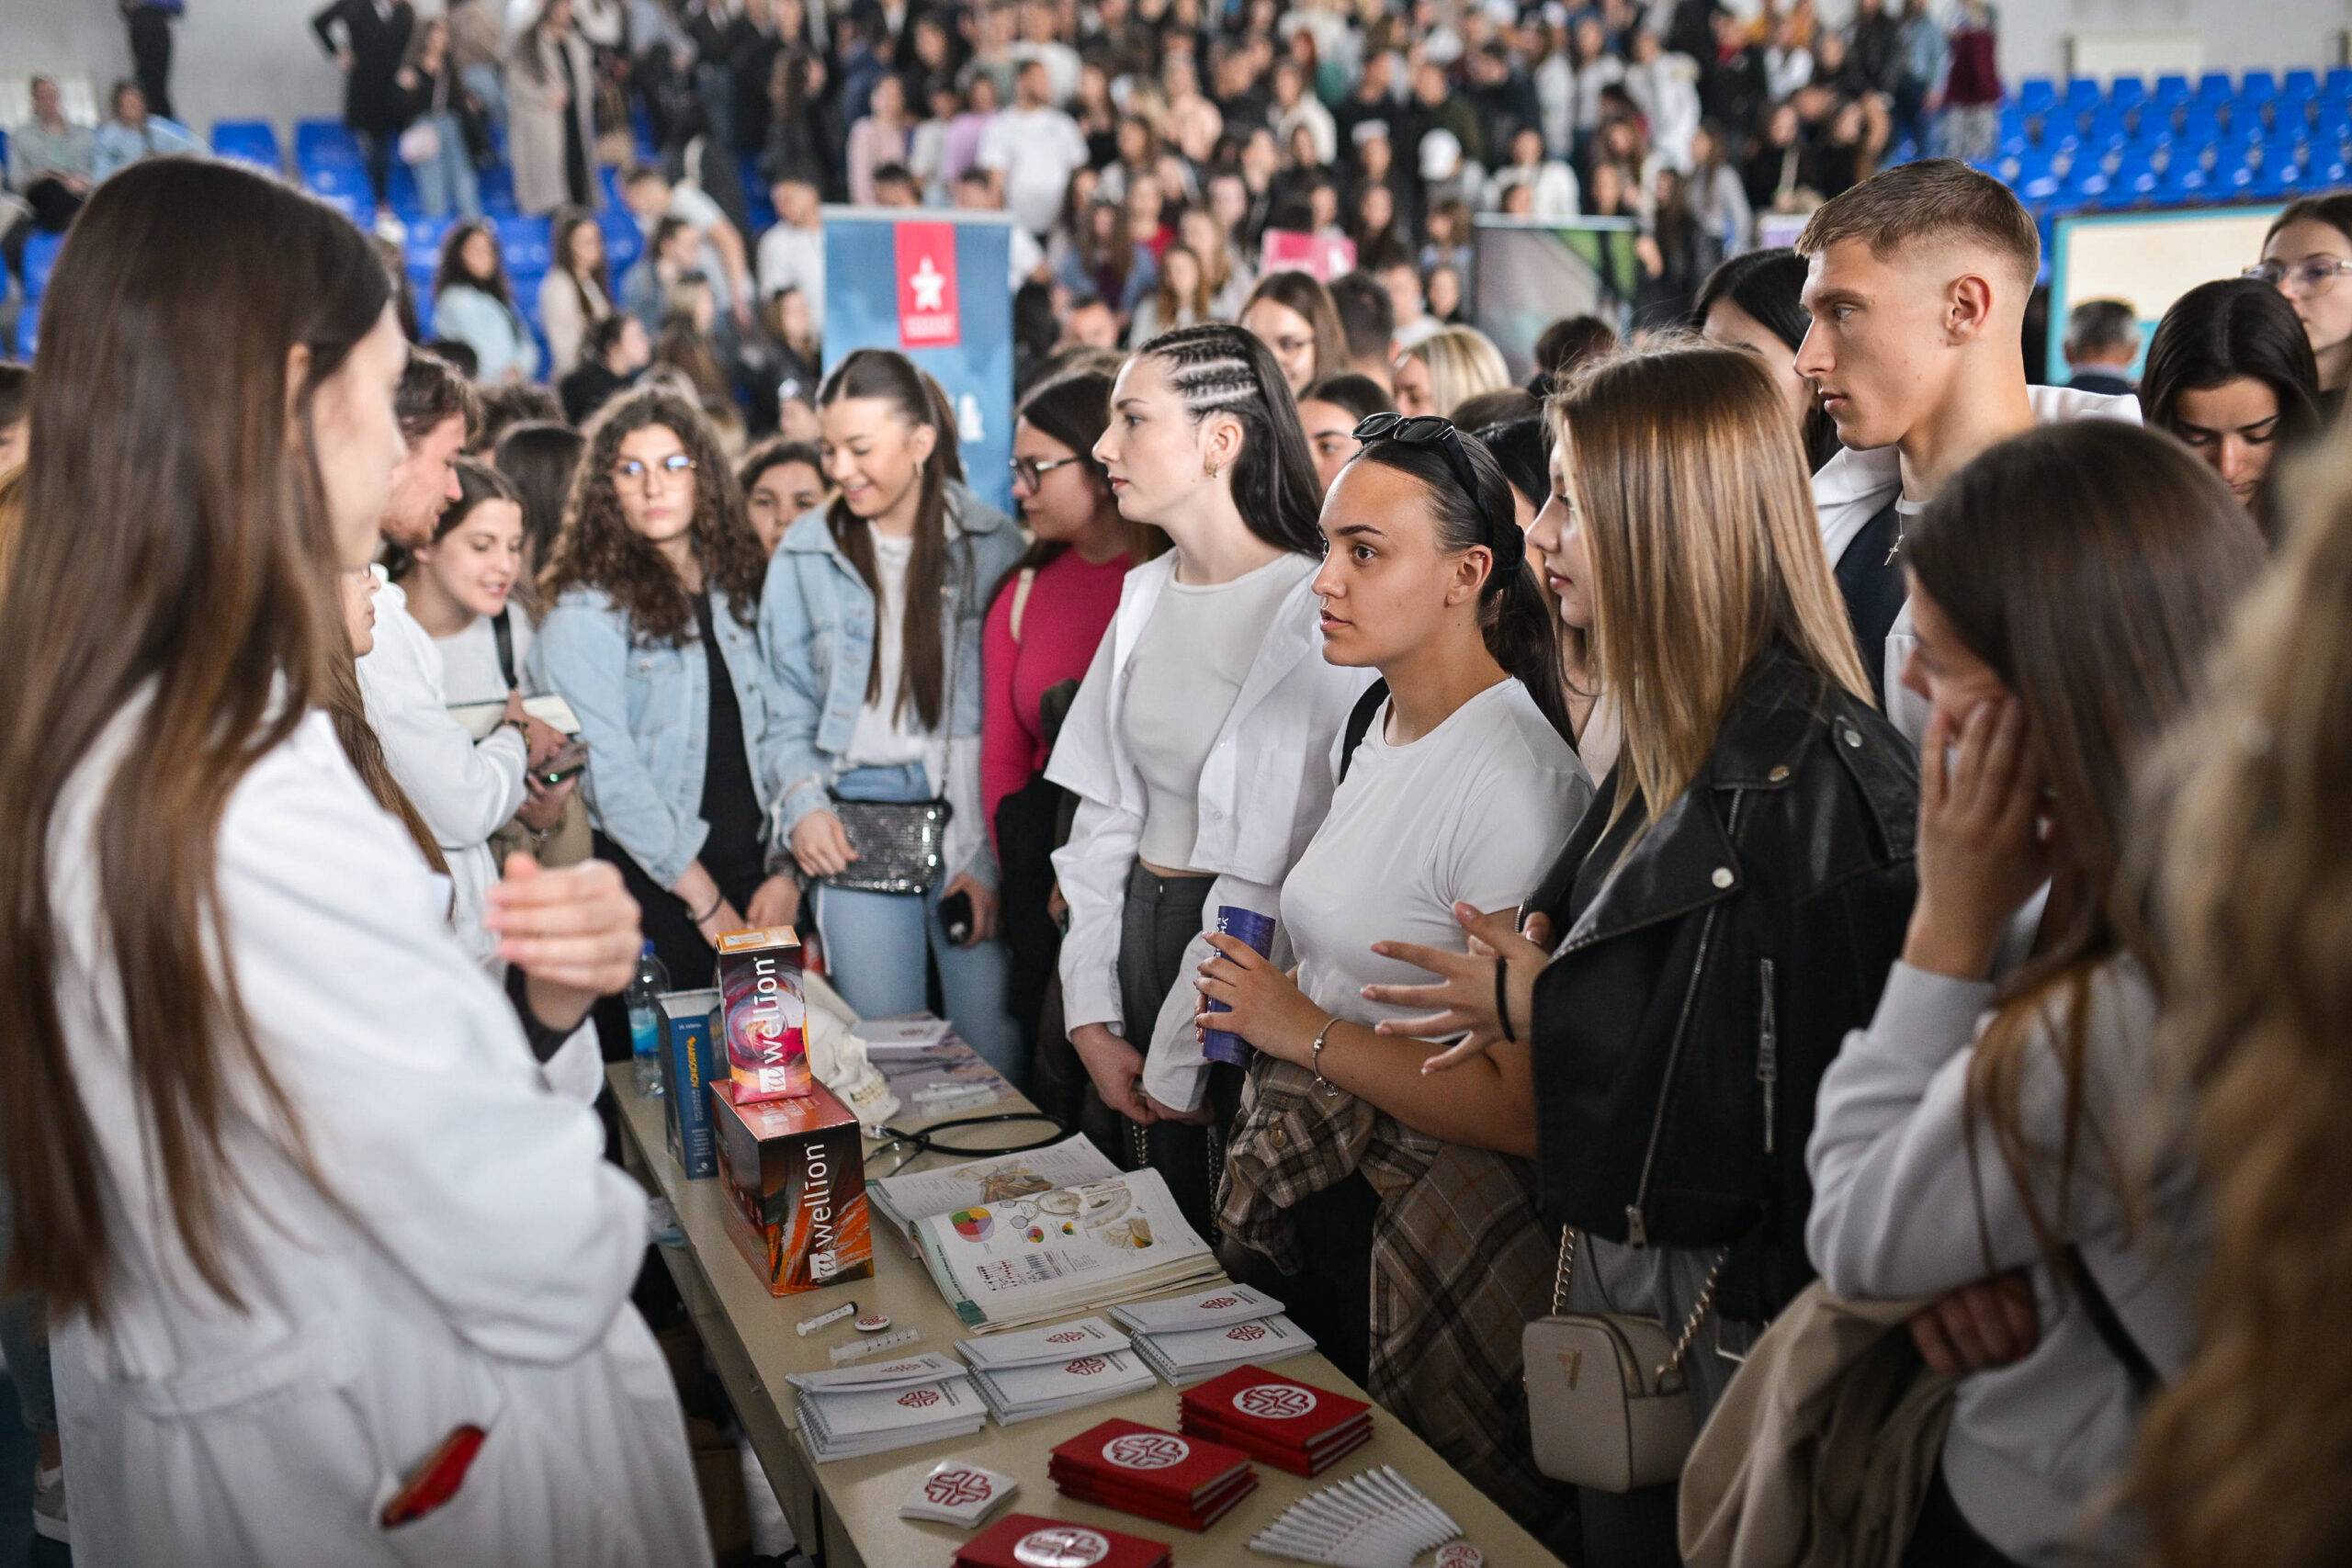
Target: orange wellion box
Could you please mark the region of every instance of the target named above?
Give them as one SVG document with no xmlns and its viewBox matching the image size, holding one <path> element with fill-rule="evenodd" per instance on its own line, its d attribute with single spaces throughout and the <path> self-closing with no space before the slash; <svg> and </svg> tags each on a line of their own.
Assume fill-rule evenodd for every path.
<svg viewBox="0 0 2352 1568">
<path fill-rule="evenodd" d="M 729 1233 L 776 1297 L 872 1274 L 872 1253 L 859 1125 L 852 1112 L 820 1084 L 806 1096 L 743 1103 L 729 1099 L 722 1082 L 708 1087 Z"/>
<path fill-rule="evenodd" d="M 802 953 L 794 931 L 786 926 L 735 931 L 722 935 L 717 946 L 717 984 L 720 993 L 731 1096 L 739 1103 L 808 1095 L 814 1086 L 806 1044 L 807 1009 L 800 979 Z"/>
</svg>

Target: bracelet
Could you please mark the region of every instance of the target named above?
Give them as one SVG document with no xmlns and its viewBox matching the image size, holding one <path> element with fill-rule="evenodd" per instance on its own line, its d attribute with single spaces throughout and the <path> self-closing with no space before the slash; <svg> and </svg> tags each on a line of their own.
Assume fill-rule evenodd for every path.
<svg viewBox="0 0 2352 1568">
<path fill-rule="evenodd" d="M 689 911 L 690 923 L 698 927 L 715 916 L 724 900 L 724 892 L 716 895 L 708 908 L 698 914 Z"/>
<path fill-rule="evenodd" d="M 1318 1030 L 1310 1045 L 1310 1065 L 1317 1086 L 1331 1087 L 1320 1070 L 1320 1057 L 1329 1033 L 1340 1021 L 1335 1014 Z"/>
<path fill-rule="evenodd" d="M 1501 1036 L 1504 1042 L 1517 1043 L 1517 1038 L 1509 1016 L 1509 1000 L 1507 989 L 1507 961 L 1498 955 L 1496 960 L 1495 972 L 1495 999 Z"/>
</svg>

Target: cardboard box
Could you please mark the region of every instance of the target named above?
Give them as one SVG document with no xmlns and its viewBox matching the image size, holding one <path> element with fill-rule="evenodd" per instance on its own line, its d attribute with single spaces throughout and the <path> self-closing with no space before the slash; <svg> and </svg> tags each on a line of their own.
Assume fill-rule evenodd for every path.
<svg viewBox="0 0 2352 1568">
<path fill-rule="evenodd" d="M 860 1131 L 854 1113 L 820 1084 L 807 1096 L 741 1103 L 728 1098 L 726 1083 L 713 1083 L 707 1095 L 710 1113 L 718 1134 L 718 1160 L 729 1234 L 776 1297 L 872 1274 L 872 1249 Z"/>
<path fill-rule="evenodd" d="M 716 987 L 664 994 L 659 998 L 664 1033 L 664 1046 L 660 1057 L 666 1105 L 664 1111 L 668 1149 L 689 1179 L 708 1179 L 718 1174 L 717 1155 L 707 1088 L 713 1068 L 712 1020 L 720 998 Z"/>
<path fill-rule="evenodd" d="M 728 1063 L 736 1103 L 808 1096 L 816 1086 L 808 1061 L 806 1037 L 807 1009 L 800 981 L 801 948 L 792 929 L 779 926 L 722 934 L 718 943 L 717 981 L 722 998 Z"/>
</svg>

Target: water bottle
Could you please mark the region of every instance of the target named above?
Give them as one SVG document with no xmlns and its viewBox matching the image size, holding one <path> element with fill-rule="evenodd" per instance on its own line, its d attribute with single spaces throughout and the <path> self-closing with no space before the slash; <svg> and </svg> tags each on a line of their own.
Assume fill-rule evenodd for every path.
<svg viewBox="0 0 2352 1568">
<path fill-rule="evenodd" d="M 653 942 L 646 941 L 643 945 L 634 976 L 624 994 L 632 1040 L 635 1086 L 641 1096 L 653 1097 L 663 1093 L 659 1055 L 662 1045 L 662 1021 L 658 998 L 671 987 L 667 971 L 656 955 Z"/>
</svg>

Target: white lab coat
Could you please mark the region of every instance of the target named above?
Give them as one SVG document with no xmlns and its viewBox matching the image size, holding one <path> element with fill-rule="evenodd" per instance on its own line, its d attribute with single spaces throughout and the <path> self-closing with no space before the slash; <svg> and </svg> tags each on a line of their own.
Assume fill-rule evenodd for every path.
<svg viewBox="0 0 2352 1568">
<path fill-rule="evenodd" d="M 131 1084 L 116 979 L 99 947 L 92 824 L 132 716 L 125 714 L 73 778 L 51 844 L 60 940 L 55 988 L 78 1089 L 93 1122 L 109 1235 L 107 1325 L 77 1314 L 56 1325 L 53 1364 L 79 1561 L 96 1565 L 343 1565 L 707 1564 L 710 1560 L 681 1412 L 662 1357 L 628 1298 L 648 1239 L 643 1192 L 604 1159 L 594 1115 L 545 1087 L 505 998 L 447 929 L 444 886 L 423 865 L 401 827 L 368 798 L 320 713 L 252 768 L 232 793 L 217 840 L 220 943 L 267 1061 L 333 1199 L 278 1150 L 249 1083 L 234 1083 L 223 1139 L 235 1177 L 221 1218 L 241 1311 L 212 1296 L 181 1251 Z M 374 1522 L 399 1483 L 457 1425 L 489 1433 L 460 1490 L 442 1510 L 389 1533 Z"/>
<path fill-rule="evenodd" d="M 356 662 L 369 724 L 380 739 L 390 769 L 444 851 L 457 894 L 452 921 L 468 951 L 486 964 L 493 960 L 497 942 L 481 928 L 487 891 L 500 874 L 487 840 L 524 805 L 527 749 L 521 736 L 506 726 L 477 743 L 447 710 L 443 656 L 432 637 L 406 609 L 404 592 L 388 581 L 378 590 L 374 649 Z"/>
<path fill-rule="evenodd" d="M 1311 572 L 1285 597 L 1260 648 L 1202 772 L 1197 800 L 1198 832 L 1189 867 L 1216 874 L 1204 904 L 1210 921 L 1226 903 L 1270 913 L 1279 909 L 1280 886 L 1319 827 L 1334 793 L 1329 757 L 1332 741 L 1375 671 L 1329 665 L 1323 657 Z M 1057 738 L 1046 776 L 1080 797 L 1070 838 L 1052 857 L 1070 917 L 1059 960 L 1067 1025 L 1102 1022 L 1133 1041 L 1136 1021 L 1125 1021 L 1117 976 L 1125 889 L 1144 823 L 1145 785 L 1125 748 L 1122 725 L 1136 645 L 1177 565 L 1172 550 L 1128 572 L 1119 605 Z M 1156 1100 L 1182 1111 L 1197 1109 L 1206 1090 L 1206 1066 L 1193 1023 L 1199 999 L 1192 986 L 1180 980 L 1166 999 L 1148 1040 L 1143 1087 Z M 1184 956 L 1182 975 L 1214 955 L 1204 936 L 1195 936 Z M 1276 957 L 1287 966 L 1284 940 L 1278 931 Z"/>
<path fill-rule="evenodd" d="M 1900 491 L 1902 483 L 1899 451 L 1893 446 L 1872 449 L 1844 448 L 1815 474 L 1811 483 L 1826 556 L 1834 566 L 1856 536 Z M 1917 639 L 1907 598 L 1889 630 L 1885 647 L 1883 675 L 1888 717 L 1914 745 L 1923 739 L 1931 712 L 1928 704 L 1902 686 L 1902 675 Z M 2027 389 L 2037 423 L 2052 423 L 2081 418 L 2104 418 L 2140 423 L 2141 409 L 2136 395 L 2109 396 L 2044 385 L 2030 385 Z"/>
</svg>

